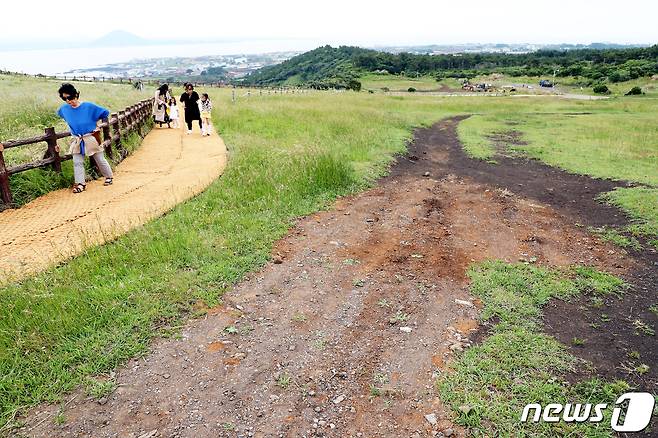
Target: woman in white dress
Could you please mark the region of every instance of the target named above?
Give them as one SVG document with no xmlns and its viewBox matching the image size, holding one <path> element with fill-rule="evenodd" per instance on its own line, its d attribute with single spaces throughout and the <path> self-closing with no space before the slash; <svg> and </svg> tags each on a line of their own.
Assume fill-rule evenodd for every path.
<svg viewBox="0 0 658 438">
<path fill-rule="evenodd" d="M 161 128 L 163 123 L 167 123 L 170 128 L 167 111 L 170 97 L 171 98 L 167 84 L 163 84 L 156 90 L 155 95 L 155 99 L 152 113 L 154 117 L 154 121 L 158 123 Z"/>
</svg>

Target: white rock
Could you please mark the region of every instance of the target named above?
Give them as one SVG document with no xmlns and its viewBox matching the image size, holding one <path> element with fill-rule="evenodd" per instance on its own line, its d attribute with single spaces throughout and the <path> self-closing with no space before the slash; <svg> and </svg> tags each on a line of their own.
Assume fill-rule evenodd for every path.
<svg viewBox="0 0 658 438">
<path fill-rule="evenodd" d="M 409 327 L 404 326 L 406 327 L 402 327 L 398 328 L 401 329 L 399 330 L 405 333 L 411 333 L 413 328 Z"/>
<path fill-rule="evenodd" d="M 433 426 L 435 426 L 437 423 L 437 417 L 435 413 L 433 413 L 425 415 L 425 419 Z"/>
<path fill-rule="evenodd" d="M 461 344 L 457 343 L 450 345 L 450 347 L 449 347 L 451 351 L 455 352 L 455 351 L 459 352 L 463 351 L 463 348 Z"/>
<path fill-rule="evenodd" d="M 345 395 L 340 395 L 334 399 L 333 402 L 335 404 L 339 404 L 346 399 Z"/>
<path fill-rule="evenodd" d="M 455 298 L 455 303 L 468 307 L 474 307 L 474 305 L 472 302 L 464 300 L 456 299 Z"/>
</svg>

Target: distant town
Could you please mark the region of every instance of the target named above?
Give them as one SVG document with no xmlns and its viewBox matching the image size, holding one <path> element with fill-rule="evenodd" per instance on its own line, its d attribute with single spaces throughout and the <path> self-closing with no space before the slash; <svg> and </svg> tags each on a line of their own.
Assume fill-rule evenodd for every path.
<svg viewBox="0 0 658 438">
<path fill-rule="evenodd" d="M 247 54 L 225 55 L 193 57 L 174 57 L 141 59 L 84 69 L 72 70 L 63 73 L 69 75 L 77 75 L 133 78 L 160 79 L 172 82 L 197 77 L 209 80 L 227 80 L 240 78 L 263 67 L 280 63 L 301 53 L 296 51 L 260 54 Z"/>
</svg>

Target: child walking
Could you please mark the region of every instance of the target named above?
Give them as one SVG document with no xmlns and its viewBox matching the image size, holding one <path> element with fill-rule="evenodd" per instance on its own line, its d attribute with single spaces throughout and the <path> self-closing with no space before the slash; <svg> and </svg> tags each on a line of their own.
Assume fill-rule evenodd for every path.
<svg viewBox="0 0 658 438">
<path fill-rule="evenodd" d="M 174 128 L 177 129 L 179 128 L 179 113 L 177 105 L 176 99 L 172 97 L 169 102 L 169 117 L 172 123 Z"/>
<path fill-rule="evenodd" d="M 212 103 L 207 93 L 203 93 L 199 102 L 199 106 L 201 115 L 202 127 L 202 136 L 210 136 L 210 122 L 212 107 Z"/>
</svg>

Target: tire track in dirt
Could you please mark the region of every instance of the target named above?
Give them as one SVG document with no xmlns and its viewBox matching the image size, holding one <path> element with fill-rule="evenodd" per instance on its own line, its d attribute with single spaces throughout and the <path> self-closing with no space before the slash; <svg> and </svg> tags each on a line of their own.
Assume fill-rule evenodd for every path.
<svg viewBox="0 0 658 438">
<path fill-rule="evenodd" d="M 98 402 L 77 391 L 63 412 L 67 422 L 57 426 L 52 420 L 61 406 L 44 404 L 32 411 L 22 432 L 35 437 L 137 437 L 152 430 L 157 437 L 389 437 L 464 436 L 464 431 L 451 424 L 449 412 L 439 399 L 434 383 L 441 373 L 448 372 L 453 353 L 469 346 L 475 333 L 478 303 L 469 297 L 466 270 L 471 263 L 491 258 L 513 261 L 535 257 L 542 265 L 559 266 L 582 262 L 621 274 L 635 268 L 638 263 L 574 225 L 573 208 L 562 209 L 532 195 L 518 195 L 506 187 L 516 184 L 512 169 L 501 169 L 510 179 L 488 180 L 484 168 L 462 169 L 473 164 L 462 160 L 455 130 L 459 117 L 417 132 L 407 157 L 398 161 L 375 189 L 337 201 L 334 209 L 301 219 L 274 250 L 274 261 L 229 291 L 220 307 L 207 309 L 207 317 L 189 322 L 178 339 L 158 339 L 147 357 L 133 360 L 116 373 L 117 391 Z M 436 425 L 426 421 L 426 414 L 436 414 Z M 456 303 L 456 299 L 474 302 L 472 307 Z"/>
</svg>

